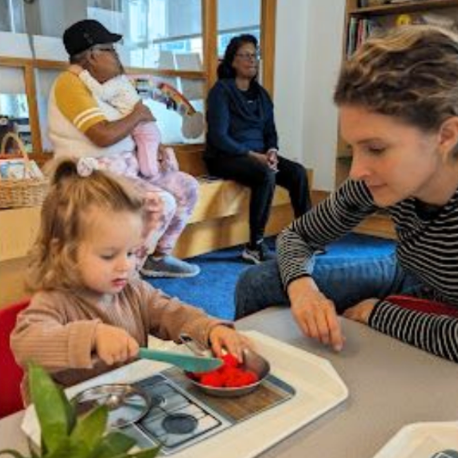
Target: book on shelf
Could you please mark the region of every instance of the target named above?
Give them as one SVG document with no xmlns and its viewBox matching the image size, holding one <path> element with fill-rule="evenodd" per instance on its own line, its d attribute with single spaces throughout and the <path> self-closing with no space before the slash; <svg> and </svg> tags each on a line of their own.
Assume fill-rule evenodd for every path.
<svg viewBox="0 0 458 458">
<path fill-rule="evenodd" d="M 394 4 L 411 3 L 414 1 L 422 1 L 420 0 L 390 0 L 389 3 Z"/>
<path fill-rule="evenodd" d="M 347 58 L 351 56 L 370 36 L 379 31 L 384 30 L 382 26 L 377 20 L 364 18 L 351 17 L 349 22 L 347 40 L 347 47 L 346 52 Z"/>
<path fill-rule="evenodd" d="M 393 4 L 412 3 L 418 1 L 423 1 L 421 0 L 359 0 L 358 3 L 358 8 L 374 7 L 389 4 Z"/>
</svg>

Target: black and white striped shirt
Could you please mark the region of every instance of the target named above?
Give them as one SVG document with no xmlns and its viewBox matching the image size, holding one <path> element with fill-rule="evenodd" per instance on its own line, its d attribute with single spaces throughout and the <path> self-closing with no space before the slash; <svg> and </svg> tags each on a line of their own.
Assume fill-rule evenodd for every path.
<svg viewBox="0 0 458 458">
<path fill-rule="evenodd" d="M 395 224 L 398 240 L 396 251 L 398 261 L 402 267 L 418 276 L 431 292 L 429 298 L 458 307 L 458 189 L 448 203 L 437 211 L 433 217 L 423 214 L 418 208 L 420 203 L 414 198 L 407 199 L 387 209 Z M 337 239 L 350 231 L 369 215 L 378 210 L 365 183 L 348 180 L 334 193 L 311 211 L 295 221 L 281 233 L 278 239 L 278 260 L 283 283 L 286 288 L 291 281 L 311 274 L 313 253 L 328 243 Z M 458 319 L 446 316 L 428 314 L 402 308 L 383 300 L 373 311 L 369 320 L 370 326 L 396 338 L 442 357 L 458 362 Z"/>
</svg>

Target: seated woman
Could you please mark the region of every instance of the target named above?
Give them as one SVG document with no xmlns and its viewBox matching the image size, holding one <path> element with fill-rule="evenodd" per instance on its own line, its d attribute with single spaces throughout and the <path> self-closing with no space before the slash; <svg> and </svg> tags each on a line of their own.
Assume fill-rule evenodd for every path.
<svg viewBox="0 0 458 458">
<path fill-rule="evenodd" d="M 209 93 L 207 104 L 207 146 L 204 157 L 210 174 L 226 179 L 233 180 L 251 189 L 250 209 L 249 213 L 250 239 L 242 254 L 242 259 L 256 264 L 266 260 L 270 255 L 263 241 L 276 183 L 288 190 L 296 218 L 305 213 L 310 207 L 310 198 L 306 171 L 301 165 L 278 155 L 278 140 L 274 119 L 273 104 L 267 91 L 257 82 L 258 66 L 257 39 L 251 35 L 241 35 L 231 39 L 221 63 L 218 68 L 218 81 Z"/>
<path fill-rule="evenodd" d="M 458 362 L 458 319 L 448 314 L 434 314 L 407 308 L 388 297 L 396 293 L 447 304 L 458 311 L 458 90 L 458 36 L 442 29 L 416 25 L 392 30 L 387 36 L 370 38 L 344 65 L 333 97 L 340 111 L 340 130 L 343 137 L 352 147 L 353 157 L 349 180 L 326 200 L 296 221 L 280 235 L 278 245 L 278 265 L 273 261 L 250 269 L 242 274 L 237 286 L 236 295 L 238 318 L 271 305 L 290 305 L 294 317 L 304 334 L 340 350 L 344 343 L 337 312 L 396 338 L 442 357 Z M 395 225 L 398 239 L 396 255 L 375 259 L 369 258 L 356 262 L 329 263 L 325 257 L 314 260 L 313 252 L 318 248 L 344 235 L 381 207 L 387 210 Z"/>
</svg>

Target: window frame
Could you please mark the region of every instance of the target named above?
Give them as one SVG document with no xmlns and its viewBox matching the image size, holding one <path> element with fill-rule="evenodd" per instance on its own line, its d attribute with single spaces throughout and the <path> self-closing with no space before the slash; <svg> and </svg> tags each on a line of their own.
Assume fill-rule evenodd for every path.
<svg viewBox="0 0 458 458">
<path fill-rule="evenodd" d="M 202 29 L 203 51 L 203 66 L 202 71 L 195 71 L 160 69 L 132 67 L 126 67 L 126 73 L 131 74 L 141 74 L 166 77 L 181 77 L 187 79 L 196 79 L 204 81 L 204 90 L 205 96 L 217 80 L 218 55 L 217 50 L 217 38 L 218 32 L 217 28 L 218 2 L 214 0 L 202 0 Z M 43 151 L 43 146 L 40 127 L 35 76 L 35 70 L 65 70 L 69 64 L 58 61 L 9 57 L 0 56 L 0 66 L 21 69 L 24 74 L 26 95 L 29 111 L 29 119 L 31 132 L 33 153 L 28 154 L 30 158 L 35 160 L 39 163 L 45 162 L 49 157 L 49 151 Z M 274 84 L 275 34 L 276 8 L 277 0 L 261 0 L 261 36 L 260 45 L 263 64 L 262 69 L 262 77 L 263 85 L 269 93 L 273 96 Z M 180 145 L 178 147 L 183 150 L 189 149 L 194 150 L 196 145 Z"/>
</svg>

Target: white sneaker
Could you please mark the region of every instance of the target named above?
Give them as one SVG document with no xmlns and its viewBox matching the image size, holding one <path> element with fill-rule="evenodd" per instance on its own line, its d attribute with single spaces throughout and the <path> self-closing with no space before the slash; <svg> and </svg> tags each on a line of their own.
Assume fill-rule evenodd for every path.
<svg viewBox="0 0 458 458">
<path fill-rule="evenodd" d="M 196 276 L 200 273 L 200 269 L 197 265 L 188 263 L 170 255 L 167 255 L 159 259 L 154 259 L 152 255 L 148 256 L 148 257 L 140 271 L 143 276 L 155 278 L 188 278 Z"/>
</svg>

